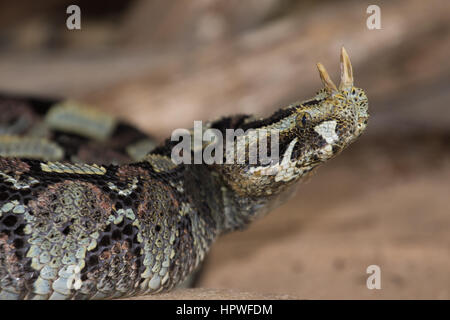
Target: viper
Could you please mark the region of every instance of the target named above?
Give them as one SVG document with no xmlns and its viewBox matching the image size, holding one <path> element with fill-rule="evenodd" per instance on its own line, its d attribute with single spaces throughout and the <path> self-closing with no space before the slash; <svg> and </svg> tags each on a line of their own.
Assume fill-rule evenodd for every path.
<svg viewBox="0 0 450 320">
<path fill-rule="evenodd" d="M 242 115 L 229 116 L 207 123 L 206 128 L 225 134 L 228 129 L 242 130 L 244 139 L 243 160 L 193 164 L 172 161 L 173 150 L 177 143 L 170 138 L 158 145 L 139 130 L 108 115 L 73 102 L 8 96 L 2 96 L 0 102 L 0 299 L 106 299 L 158 293 L 175 288 L 197 269 L 217 238 L 224 233 L 244 229 L 251 223 L 285 201 L 299 183 L 305 180 L 320 165 L 334 157 L 358 138 L 366 128 L 368 117 L 368 99 L 363 90 L 353 86 L 353 71 L 347 52 L 342 47 L 340 85 L 336 86 L 321 63 L 317 64 L 323 87 L 313 98 L 287 105 L 265 119 Z M 250 161 L 249 149 L 252 143 L 259 143 L 262 135 L 275 130 L 278 136 L 278 161 Z M 254 141 L 249 137 L 251 132 L 258 132 Z M 203 143 L 200 148 L 208 148 L 209 143 Z M 231 143 L 237 144 L 238 136 Z"/>
</svg>

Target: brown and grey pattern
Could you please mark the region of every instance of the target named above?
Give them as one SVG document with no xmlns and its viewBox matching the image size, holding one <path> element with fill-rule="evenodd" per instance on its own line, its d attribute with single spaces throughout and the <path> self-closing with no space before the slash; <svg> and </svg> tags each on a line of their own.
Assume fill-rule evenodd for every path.
<svg viewBox="0 0 450 320">
<path fill-rule="evenodd" d="M 0 110 L 3 114 L 14 107 L 21 111 L 0 116 L 0 151 L 5 150 L 0 157 L 0 299 L 102 299 L 168 291 L 183 282 L 201 264 L 215 239 L 224 233 L 243 228 L 285 200 L 297 182 L 302 181 L 318 166 L 336 155 L 360 136 L 366 127 L 368 103 L 364 91 L 353 86 L 353 72 L 344 48 L 341 57 L 341 82 L 338 88 L 332 81 L 321 64 L 317 65 L 325 87 L 313 98 L 293 104 L 264 119 L 256 120 L 251 117 L 239 115 L 208 123 L 206 127 L 224 132 L 229 129 L 279 130 L 280 162 L 265 165 L 261 163 L 251 164 L 248 160 L 242 164 L 174 164 L 169 157 L 174 143 L 168 140 L 148 153 L 152 140 L 136 129 L 71 102 L 42 101 L 30 99 L 0 99 Z M 39 133 L 39 140 L 29 140 L 30 132 Z"/>
</svg>

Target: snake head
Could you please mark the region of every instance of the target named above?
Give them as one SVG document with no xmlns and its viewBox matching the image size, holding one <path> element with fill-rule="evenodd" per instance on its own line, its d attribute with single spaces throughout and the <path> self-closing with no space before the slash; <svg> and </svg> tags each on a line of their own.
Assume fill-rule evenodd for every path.
<svg viewBox="0 0 450 320">
<path fill-rule="evenodd" d="M 311 99 L 301 102 L 296 102 L 277 111 L 269 117 L 260 119 L 234 118 L 223 119 L 212 125 L 215 129 L 230 127 L 242 129 L 242 139 L 245 143 L 241 145 L 243 163 L 237 163 L 232 161 L 227 164 L 213 166 L 214 170 L 227 187 L 222 189 L 229 213 L 225 219 L 229 229 L 238 228 L 263 215 L 284 201 L 293 191 L 297 182 L 308 177 L 314 169 L 336 155 L 358 138 L 366 128 L 368 117 L 368 99 L 363 90 L 353 86 L 353 70 L 346 50 L 342 47 L 341 58 L 341 80 L 338 88 L 333 82 L 322 64 L 317 65 L 324 87 Z M 234 151 L 239 149 L 239 139 L 232 140 L 232 148 L 224 150 L 228 157 L 229 150 L 233 161 L 237 157 Z M 267 162 L 260 159 L 261 149 L 263 154 L 274 146 L 274 151 L 270 152 L 273 157 L 266 158 Z M 254 154 L 259 156 L 252 158 L 252 149 Z M 272 136 L 277 138 L 272 140 Z"/>
<path fill-rule="evenodd" d="M 278 140 L 267 142 L 271 146 L 278 146 L 277 150 L 271 154 L 277 156 L 264 164 L 259 157 L 253 164 L 251 160 L 239 165 L 231 165 L 217 166 L 224 180 L 236 192 L 242 196 L 250 196 L 254 197 L 280 194 L 287 190 L 295 182 L 309 176 L 316 167 L 339 153 L 359 137 L 366 128 L 368 117 L 368 98 L 362 89 L 353 86 L 353 72 L 350 60 L 345 49 L 341 49 L 341 80 L 338 88 L 333 82 L 322 64 L 317 64 L 318 70 L 324 86 L 313 98 L 302 102 L 297 102 L 279 110 L 270 117 L 252 121 L 243 124 L 239 127 L 244 130 L 253 130 L 259 133 L 255 143 L 247 142 L 246 149 L 251 150 L 250 146 L 264 146 L 260 137 L 268 137 L 273 131 L 277 133 Z M 249 134 L 245 133 L 250 138 L 246 141 L 252 141 Z M 247 159 L 251 159 L 249 150 Z"/>
<path fill-rule="evenodd" d="M 340 64 L 341 70 L 341 77 L 339 87 L 336 86 L 321 63 L 317 64 L 320 76 L 324 86 L 313 99 L 308 100 L 296 106 L 294 131 L 297 142 L 293 149 L 293 158 L 297 158 L 298 164 L 308 166 L 317 162 L 323 162 L 336 155 L 360 136 L 366 127 L 368 118 L 368 100 L 364 91 L 354 86 L 352 66 L 346 50 L 342 47 Z"/>
</svg>

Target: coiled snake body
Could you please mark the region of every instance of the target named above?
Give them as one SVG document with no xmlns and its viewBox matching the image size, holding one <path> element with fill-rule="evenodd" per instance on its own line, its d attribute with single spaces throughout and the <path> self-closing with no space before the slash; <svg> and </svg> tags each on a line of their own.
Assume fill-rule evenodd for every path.
<svg viewBox="0 0 450 320">
<path fill-rule="evenodd" d="M 2 97 L 0 103 L 0 299 L 102 299 L 162 292 L 174 288 L 196 269 L 217 237 L 226 232 L 241 229 L 282 201 L 296 183 L 306 177 L 320 164 L 335 156 L 357 138 L 364 131 L 368 117 L 368 102 L 364 91 L 354 87 L 351 65 L 344 48 L 341 55 L 341 81 L 339 87 L 334 84 L 321 64 L 317 64 L 324 86 L 313 99 L 291 104 L 264 120 L 241 115 L 228 117 L 208 123 L 207 127 L 225 133 L 226 129 L 256 130 L 275 129 L 279 132 L 280 162 L 261 165 L 249 163 L 247 153 L 245 163 L 205 164 L 175 164 L 171 159 L 171 151 L 176 143 L 169 140 L 155 148 L 149 138 L 139 131 L 110 117 L 91 110 L 75 107 L 73 102 L 64 102 Z"/>
</svg>

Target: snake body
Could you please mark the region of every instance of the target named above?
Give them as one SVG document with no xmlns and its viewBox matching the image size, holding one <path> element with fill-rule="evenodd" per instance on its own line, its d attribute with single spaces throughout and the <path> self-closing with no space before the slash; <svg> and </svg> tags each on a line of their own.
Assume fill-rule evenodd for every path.
<svg viewBox="0 0 450 320">
<path fill-rule="evenodd" d="M 225 133 L 227 129 L 257 130 L 276 129 L 279 134 L 280 162 L 265 164 L 248 162 L 248 153 L 243 163 L 205 164 L 175 164 L 170 157 L 176 142 L 168 140 L 156 147 L 150 138 L 140 131 L 109 116 L 78 106 L 74 101 L 58 101 L 2 96 L 0 103 L 0 299 L 103 299 L 157 293 L 173 289 L 196 270 L 217 237 L 224 233 L 241 229 L 283 201 L 297 183 L 309 175 L 317 166 L 333 157 L 355 140 L 365 129 L 368 117 L 368 100 L 363 90 L 353 87 L 352 67 L 344 48 L 341 55 L 341 81 L 338 89 L 320 63 L 318 67 L 324 87 L 311 99 L 284 107 L 268 118 L 259 119 L 243 115 L 231 116 L 207 123 L 207 127 Z"/>
</svg>

